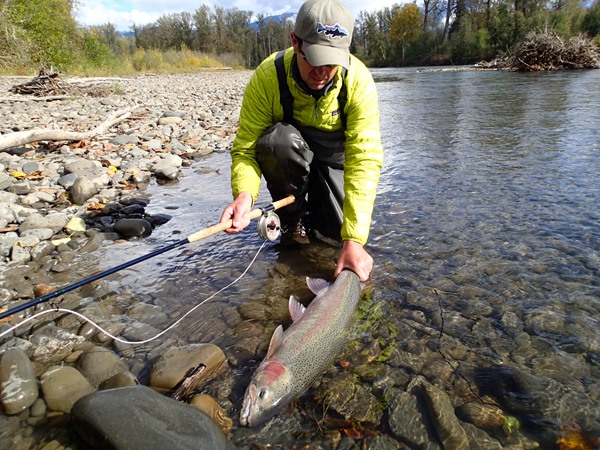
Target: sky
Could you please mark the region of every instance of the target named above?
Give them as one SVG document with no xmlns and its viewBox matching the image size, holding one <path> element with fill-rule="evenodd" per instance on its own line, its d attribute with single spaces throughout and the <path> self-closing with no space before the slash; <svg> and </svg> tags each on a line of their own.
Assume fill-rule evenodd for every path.
<svg viewBox="0 0 600 450">
<path fill-rule="evenodd" d="M 192 13 L 202 5 L 206 4 L 211 7 L 218 6 L 228 9 L 236 8 L 240 10 L 249 11 L 267 16 L 280 14 L 286 12 L 296 12 L 304 0 L 264 0 L 260 2 L 253 0 L 78 0 L 76 15 L 79 24 L 83 26 L 97 25 L 112 23 L 118 31 L 129 31 L 132 25 L 143 25 L 155 22 L 160 16 L 173 13 L 188 12 Z M 365 0 L 345 0 L 345 3 L 355 16 L 361 11 L 373 12 L 397 4 L 405 4 L 406 0 L 369 0 L 365 8 Z"/>
</svg>

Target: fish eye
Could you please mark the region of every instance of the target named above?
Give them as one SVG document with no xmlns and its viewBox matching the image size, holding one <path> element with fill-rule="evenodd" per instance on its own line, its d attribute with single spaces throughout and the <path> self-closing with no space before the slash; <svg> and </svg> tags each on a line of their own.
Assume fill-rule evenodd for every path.
<svg viewBox="0 0 600 450">
<path fill-rule="evenodd" d="M 266 396 L 268 392 L 267 389 L 262 389 L 259 393 L 259 397 L 260 399 L 264 399 Z"/>
</svg>

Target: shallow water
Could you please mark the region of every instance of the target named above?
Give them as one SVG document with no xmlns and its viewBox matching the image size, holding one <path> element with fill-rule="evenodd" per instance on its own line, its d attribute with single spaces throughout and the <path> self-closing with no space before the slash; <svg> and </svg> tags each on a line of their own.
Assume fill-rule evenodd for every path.
<svg viewBox="0 0 600 450">
<path fill-rule="evenodd" d="M 562 425 L 574 419 L 585 432 L 600 434 L 600 113 L 600 70 L 532 74 L 468 71 L 444 72 L 413 69 L 378 69 L 373 71 L 379 87 L 382 134 L 386 155 L 368 248 L 376 263 L 371 282 L 371 300 L 387 312 L 386 320 L 439 352 L 449 367 L 488 368 L 502 366 L 551 382 L 554 391 L 533 390 L 527 394 L 547 406 L 525 412 L 550 425 L 538 428 L 524 424 L 520 432 L 548 449 Z M 273 328 L 285 318 L 285 306 L 290 293 L 308 299 L 304 276 L 331 277 L 336 251 L 325 244 L 290 253 L 269 242 L 243 278 L 194 312 L 172 333 L 189 342 L 211 341 L 223 347 L 235 363 L 228 379 L 228 412 L 237 424 L 242 392 L 258 360 L 240 349 L 240 342 L 249 342 L 244 322 L 259 324 L 261 337 L 253 344 L 264 350 Z M 174 319 L 235 279 L 249 265 L 261 243 L 253 225 L 239 236 L 219 235 L 176 249 L 111 277 L 111 287 L 162 307 Z M 151 186 L 149 211 L 173 214 L 173 219 L 144 240 L 109 247 L 104 256 L 105 269 L 134 258 L 216 223 L 230 197 L 227 154 L 217 154 L 187 170 L 184 178 L 175 184 Z M 331 436 L 300 412 L 315 402 L 308 398 L 294 412 L 282 414 L 266 427 L 248 430 L 234 427 L 233 440 L 298 449 L 305 442 L 331 447 Z M 460 396 L 446 367 L 438 372 L 425 366 L 422 371 L 430 382 L 438 382 L 457 403 Z M 260 318 L 249 320 L 236 312 L 245 303 Z M 501 386 L 496 386 L 496 401 L 510 403 Z M 523 405 L 502 404 L 505 409 L 524 415 Z M 405 348 L 407 336 L 401 333 L 393 339 L 398 348 Z M 384 419 L 375 433 L 392 434 Z M 264 189 L 258 204 L 264 204 L 270 198 Z M 374 329 L 364 332 L 377 340 L 379 331 Z"/>
</svg>

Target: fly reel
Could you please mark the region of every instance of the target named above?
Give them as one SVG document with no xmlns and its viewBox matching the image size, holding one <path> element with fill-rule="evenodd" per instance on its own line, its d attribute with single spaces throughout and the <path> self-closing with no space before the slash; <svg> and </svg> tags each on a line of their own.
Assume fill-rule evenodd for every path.
<svg viewBox="0 0 600 450">
<path fill-rule="evenodd" d="M 258 233 L 261 238 L 266 240 L 273 241 L 277 240 L 280 236 L 281 232 L 281 223 L 279 217 L 275 212 L 271 211 L 265 211 L 259 219 L 258 224 Z"/>
</svg>

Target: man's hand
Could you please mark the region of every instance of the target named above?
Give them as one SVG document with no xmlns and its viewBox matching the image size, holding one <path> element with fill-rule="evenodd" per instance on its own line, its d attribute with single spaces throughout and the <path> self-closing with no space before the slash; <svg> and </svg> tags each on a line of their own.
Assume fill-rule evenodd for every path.
<svg viewBox="0 0 600 450">
<path fill-rule="evenodd" d="M 249 214 L 250 214 L 253 201 L 251 194 L 246 191 L 239 193 L 235 200 L 226 207 L 223 212 L 219 223 L 223 223 L 232 220 L 232 226 L 225 231 L 226 233 L 231 234 L 238 233 L 248 226 L 250 222 Z"/>
<path fill-rule="evenodd" d="M 369 279 L 373 266 L 373 258 L 367 253 L 362 244 L 348 240 L 343 242 L 343 245 L 334 275 L 336 278 L 342 270 L 347 269 L 354 271 L 358 276 L 361 282 L 365 282 Z"/>
</svg>

